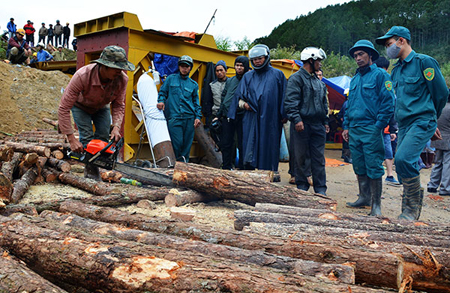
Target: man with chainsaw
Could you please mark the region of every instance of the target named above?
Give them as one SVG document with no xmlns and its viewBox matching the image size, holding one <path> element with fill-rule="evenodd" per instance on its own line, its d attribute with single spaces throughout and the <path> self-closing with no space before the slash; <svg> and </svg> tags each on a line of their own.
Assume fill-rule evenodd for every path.
<svg viewBox="0 0 450 293">
<path fill-rule="evenodd" d="M 99 139 L 105 141 L 113 139 L 117 142 L 121 137 L 120 131 L 125 111 L 126 88 L 128 82 L 128 78 L 124 71 L 131 71 L 135 70 L 135 66 L 127 60 L 125 49 L 113 45 L 105 48 L 101 54 L 99 59 L 92 61 L 92 63 L 81 68 L 74 74 L 63 94 L 58 111 L 59 131 L 67 136 L 72 152 L 83 152 L 83 150 L 92 139 Z M 101 181 L 98 167 L 87 163 L 84 173 L 84 177 Z M 79 141 L 74 135 L 73 129 L 71 125 L 70 114 L 70 110 L 79 131 Z M 95 127 L 95 133 L 93 129 L 93 124 Z"/>
</svg>

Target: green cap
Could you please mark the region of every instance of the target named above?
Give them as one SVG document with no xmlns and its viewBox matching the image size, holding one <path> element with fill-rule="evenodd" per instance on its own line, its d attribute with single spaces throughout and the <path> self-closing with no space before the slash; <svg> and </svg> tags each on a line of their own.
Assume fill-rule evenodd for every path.
<svg viewBox="0 0 450 293">
<path fill-rule="evenodd" d="M 101 64 L 107 67 L 125 70 L 130 71 L 135 71 L 135 66 L 130 62 L 127 59 L 125 50 L 121 47 L 113 45 L 106 47 L 101 54 L 99 59 L 91 61 L 92 62 Z"/>
<path fill-rule="evenodd" d="M 382 45 L 384 45 L 387 39 L 389 39 L 395 36 L 400 37 L 402 37 L 410 41 L 411 40 L 411 36 L 410 31 L 406 28 L 402 26 L 393 26 L 385 35 L 376 39 L 376 43 Z"/>
<path fill-rule="evenodd" d="M 356 42 L 353 47 L 349 49 L 349 54 L 353 59 L 354 55 L 354 52 L 360 50 L 361 50 L 367 53 L 371 56 L 372 56 L 372 61 L 374 61 L 378 59 L 379 58 L 379 54 L 377 50 L 375 49 L 373 43 L 367 40 L 360 40 Z"/>
</svg>

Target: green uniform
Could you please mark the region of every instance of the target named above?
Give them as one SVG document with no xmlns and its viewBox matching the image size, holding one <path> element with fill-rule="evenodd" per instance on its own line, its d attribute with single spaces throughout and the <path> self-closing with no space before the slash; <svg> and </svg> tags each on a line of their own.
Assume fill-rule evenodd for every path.
<svg viewBox="0 0 450 293">
<path fill-rule="evenodd" d="M 158 103 L 162 102 L 165 103 L 165 115 L 167 120 L 169 133 L 171 138 L 172 144 L 176 158 L 180 160 L 183 156 L 188 162 L 189 158 L 189 154 L 194 135 L 194 123 L 195 119 L 201 119 L 201 108 L 199 104 L 198 85 L 195 81 L 188 77 L 184 77 L 177 73 L 169 76 L 165 81 L 159 92 L 158 99 Z"/>
<path fill-rule="evenodd" d="M 437 119 L 440 115 L 447 101 L 449 92 L 438 64 L 436 60 L 429 56 L 417 53 L 413 51 L 403 60 L 399 60 L 393 68 L 391 76 L 397 99 L 395 114 L 399 127 L 398 139 L 399 138 L 395 160 L 396 166 L 396 171 L 401 178 L 412 178 L 420 175 L 419 170 L 418 162 L 420 154 L 429 140 L 435 132 L 437 123 Z"/>
</svg>

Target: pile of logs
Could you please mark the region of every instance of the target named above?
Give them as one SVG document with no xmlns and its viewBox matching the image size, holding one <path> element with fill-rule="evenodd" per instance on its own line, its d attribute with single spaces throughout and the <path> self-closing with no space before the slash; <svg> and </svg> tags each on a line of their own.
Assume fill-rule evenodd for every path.
<svg viewBox="0 0 450 293">
<path fill-rule="evenodd" d="M 415 289 L 430 292 L 450 292 L 450 227 L 436 223 L 408 222 L 383 218 L 368 217 L 336 212 L 336 201 L 323 195 L 309 193 L 273 183 L 273 173 L 266 171 L 228 171 L 193 164 L 177 163 L 172 176 L 177 188 L 146 186 L 142 188 L 118 183 L 122 174 L 115 172 L 102 172 L 103 182 L 98 182 L 72 174 L 73 162 L 63 160 L 53 153 L 57 150 L 64 153 L 68 145 L 55 131 L 36 131 L 22 133 L 0 144 L 0 197 L 3 205 L 0 209 L 0 292 L 324 292 L 410 292 Z M 161 217 L 152 217 L 120 210 L 116 207 L 147 201 L 164 201 L 168 208 L 192 203 L 222 200 L 234 200 L 248 204 L 248 209 L 235 211 L 234 230 Z M 57 200 L 20 204 L 20 200 L 30 185 L 54 181 L 70 185 L 91 193 L 91 197 L 62 197 Z"/>
</svg>

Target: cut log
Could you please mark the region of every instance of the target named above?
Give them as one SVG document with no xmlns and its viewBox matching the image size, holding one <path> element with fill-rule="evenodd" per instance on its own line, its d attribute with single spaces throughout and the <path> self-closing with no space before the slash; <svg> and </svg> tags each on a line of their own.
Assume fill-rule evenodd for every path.
<svg viewBox="0 0 450 293">
<path fill-rule="evenodd" d="M 13 190 L 13 186 L 11 180 L 6 176 L 2 173 L 0 171 L 0 208 L 11 202 L 11 195 Z"/>
<path fill-rule="evenodd" d="M 372 247 L 361 244 L 362 248 L 349 246 L 343 239 L 340 245 L 315 242 L 293 241 L 289 238 L 285 239 L 248 232 L 243 232 L 228 230 L 220 231 L 207 226 L 149 217 L 138 214 L 131 214 L 116 209 L 94 206 L 72 201 L 66 201 L 60 205 L 60 211 L 73 213 L 83 217 L 93 219 L 104 222 L 115 223 L 148 231 L 162 233 L 219 244 L 237 247 L 250 250 L 260 250 L 270 253 L 320 262 L 331 263 L 355 263 L 356 282 L 398 289 L 403 280 L 411 273 L 413 267 L 420 274 L 424 272 L 436 272 L 423 265 L 406 262 L 401 257 L 408 253 L 408 259 L 415 259 L 414 255 L 403 246 L 403 253 L 392 254 L 387 246 L 386 251 L 375 251 L 376 246 Z M 437 284 L 432 279 L 417 288 L 442 288 L 442 279 L 438 277 Z M 444 258 L 448 259 L 448 251 L 445 251 L 437 256 L 439 263 L 444 263 Z M 447 291 L 434 291 L 429 292 L 449 292 Z M 449 289 L 448 284 L 444 282 Z"/>
<path fill-rule="evenodd" d="M 19 171 L 19 175 L 17 176 L 21 177 L 34 165 L 36 165 L 39 159 L 39 156 L 35 153 L 26 153 L 18 167 Z"/>
<path fill-rule="evenodd" d="M 45 211 L 40 216 L 48 221 L 37 224 L 42 227 L 57 230 L 66 227 L 68 231 L 77 231 L 81 229 L 86 232 L 113 237 L 113 238 L 137 242 L 149 245 L 156 245 L 184 252 L 196 252 L 211 256 L 217 256 L 245 263 L 251 263 L 263 267 L 268 267 L 298 273 L 309 276 L 324 277 L 328 277 L 341 283 L 354 284 L 354 269 L 349 265 L 331 265 L 309 261 L 305 261 L 288 257 L 284 257 L 253 250 L 248 250 L 216 244 L 207 243 L 202 241 L 188 240 L 184 238 L 139 230 L 127 229 L 114 225 L 83 218 L 72 214 L 63 214 L 50 211 Z M 57 223 L 52 224 L 53 220 Z"/>
<path fill-rule="evenodd" d="M 51 125 L 55 127 L 56 128 L 58 128 L 58 120 L 54 120 L 47 118 L 43 117 L 45 118 L 42 118 L 42 121 Z"/>
<path fill-rule="evenodd" d="M 48 165 L 57 169 L 61 171 L 66 173 L 70 171 L 71 170 L 71 166 L 68 162 L 54 158 L 49 158 L 47 162 Z"/>
<path fill-rule="evenodd" d="M 11 198 L 11 202 L 15 204 L 16 204 L 21 200 L 23 196 L 28 190 L 31 185 L 35 180 L 37 176 L 37 167 L 33 167 L 33 168 L 28 169 L 28 171 L 18 180 L 14 183 L 14 186 Z"/>
<path fill-rule="evenodd" d="M 51 137 L 45 136 L 39 137 L 27 136 L 16 136 L 15 138 L 14 136 L 14 141 L 18 143 L 25 143 L 34 144 L 51 143 L 65 143 L 65 140 L 57 137 Z"/>
<path fill-rule="evenodd" d="M 165 198 L 165 204 L 169 207 L 177 207 L 182 206 L 188 204 L 199 202 L 208 202 L 220 200 L 217 197 L 204 194 L 198 192 L 193 190 L 187 190 L 171 189 L 168 194 Z"/>
<path fill-rule="evenodd" d="M 57 180 L 58 180 L 58 176 L 62 173 L 50 167 L 46 167 L 42 169 L 41 173 L 43 177 L 45 182 L 50 183 L 48 182 L 53 182 Z"/>
<path fill-rule="evenodd" d="M 222 156 L 220 152 L 216 152 L 215 148 L 215 144 L 211 137 L 207 134 L 202 123 L 197 127 L 195 129 L 194 138 L 198 143 L 203 150 L 210 166 L 214 168 L 219 168 L 222 164 Z"/>
<path fill-rule="evenodd" d="M 60 293 L 68 292 L 58 287 L 31 270 L 21 261 L 0 248 L 0 274 L 1 278 L 0 287 L 0 292 L 37 292 Z"/>
<path fill-rule="evenodd" d="M 8 178 L 11 182 L 13 179 L 13 174 L 15 173 L 16 169 L 20 162 L 23 156 L 23 154 L 19 152 L 16 153 L 15 152 L 12 158 L 9 162 L 5 162 L 2 164 L 2 168 L 1 171 L 7 179 Z"/>
<path fill-rule="evenodd" d="M 243 176 L 242 172 L 237 173 L 227 170 L 222 170 L 194 164 L 176 163 L 173 176 L 173 182 L 180 185 L 185 186 L 203 193 L 209 194 L 224 199 L 231 199 L 252 205 L 258 202 L 263 202 L 305 207 L 336 210 L 337 202 L 328 197 L 316 194 L 312 194 L 295 188 L 286 187 L 268 183 L 255 178 L 253 175 Z"/>
<path fill-rule="evenodd" d="M 62 173 L 57 177 L 62 183 L 70 185 L 99 196 L 104 196 L 112 193 L 117 192 L 117 188 L 114 187 L 106 183 L 100 182 L 95 181 L 95 180 L 77 176 L 69 173 Z M 62 162 L 64 161 L 59 161 Z"/>
<path fill-rule="evenodd" d="M 407 226 L 385 222 L 378 223 L 374 220 L 372 223 L 368 222 L 345 221 L 326 214 L 322 217 L 309 217 L 261 212 L 257 212 L 246 210 L 237 210 L 234 212 L 235 220 L 235 229 L 240 230 L 251 222 L 270 223 L 306 224 L 318 226 L 337 227 L 358 230 L 393 232 L 411 234 L 421 234 L 421 231 L 431 231 L 425 226 L 415 226 L 411 225 Z M 440 229 L 436 229 L 429 235 L 436 235 L 447 236 L 450 229 L 450 226 L 444 226 Z"/>
<path fill-rule="evenodd" d="M 179 251 L 158 246 L 146 245 L 104 237 L 99 237 L 93 234 L 85 235 L 80 239 L 77 234 L 41 228 L 23 219 L 0 216 L 0 244 L 22 259 L 26 260 L 28 265 L 41 274 L 71 284 L 77 284 L 90 291 L 117 292 L 129 292 L 160 291 L 163 287 L 166 292 L 196 291 L 239 292 L 313 292 L 318 288 L 325 292 L 338 292 L 342 290 L 351 290 L 351 292 L 370 292 L 369 289 L 356 286 L 324 282 L 316 278 L 283 272 L 278 270 L 241 263 L 217 257 L 211 258 L 199 253 L 189 252 L 179 253 Z M 14 245 L 19 242 L 23 245 Z"/>
<path fill-rule="evenodd" d="M 51 153 L 51 155 L 55 158 L 59 160 L 62 160 L 64 157 L 64 153 L 62 151 L 58 150 L 53 150 Z"/>
<path fill-rule="evenodd" d="M 29 215 L 33 216 L 37 216 L 38 214 L 36 209 L 34 205 L 28 204 L 9 204 L 11 205 L 7 205 L 4 209 L 0 209 L 0 215 L 7 217 L 15 213 L 20 213 Z"/>
<path fill-rule="evenodd" d="M 36 153 L 41 156 L 50 157 L 51 153 L 51 152 L 50 148 L 42 146 L 30 144 L 17 143 L 13 142 L 6 142 L 4 143 L 14 149 L 15 152 L 32 153 Z"/>
<path fill-rule="evenodd" d="M 113 182 L 120 183 L 120 179 L 124 176 L 123 175 L 122 173 L 117 171 L 111 170 L 100 169 L 100 173 L 102 180 L 102 181 L 109 182 Z"/>
<path fill-rule="evenodd" d="M 3 161 L 10 161 L 12 159 L 14 152 L 14 150 L 10 147 L 6 145 L 0 145 L 0 160 Z"/>
</svg>

